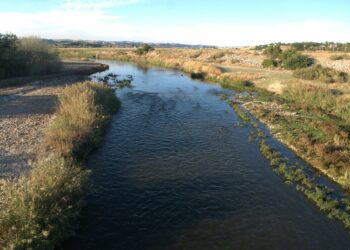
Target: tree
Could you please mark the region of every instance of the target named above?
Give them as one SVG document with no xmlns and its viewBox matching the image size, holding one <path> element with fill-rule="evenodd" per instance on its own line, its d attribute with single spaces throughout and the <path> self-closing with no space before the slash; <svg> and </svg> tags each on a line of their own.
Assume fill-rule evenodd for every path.
<svg viewBox="0 0 350 250">
<path fill-rule="evenodd" d="M 265 54 L 272 59 L 275 59 L 279 57 L 282 52 L 282 50 L 280 44 L 271 44 L 264 50 L 264 54 Z"/>
<path fill-rule="evenodd" d="M 151 46 L 147 44 L 143 44 L 142 46 L 136 49 L 135 53 L 139 55 L 143 55 L 148 53 L 149 52 L 154 50 L 155 49 Z"/>
<path fill-rule="evenodd" d="M 46 43 L 42 40 L 36 37 L 29 37 L 18 39 L 16 35 L 12 34 L 0 34 L 0 79 L 22 76 L 44 74 L 60 71 L 61 63 L 57 55 L 50 51 Z"/>
</svg>

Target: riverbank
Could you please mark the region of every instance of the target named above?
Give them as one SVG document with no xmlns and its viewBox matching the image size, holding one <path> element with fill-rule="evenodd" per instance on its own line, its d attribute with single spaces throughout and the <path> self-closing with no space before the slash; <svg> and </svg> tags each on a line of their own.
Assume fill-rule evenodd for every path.
<svg viewBox="0 0 350 250">
<path fill-rule="evenodd" d="M 230 98 L 234 92 L 217 85 L 196 81 L 175 70 L 163 69 L 150 65 L 146 68 L 133 63 L 100 60 L 110 65 L 110 70 L 97 75 L 98 79 L 113 75 L 125 76 L 132 75 L 135 80 L 132 87 L 118 91 L 118 97 L 123 101 L 123 108 L 112 122 L 101 148 L 89 158 L 85 165 L 93 171 L 91 182 L 97 189 L 87 198 L 88 206 L 84 209 L 80 227 L 76 236 L 64 244 L 65 249 L 89 248 L 98 249 L 157 249 L 206 248 L 247 249 L 262 246 L 267 249 L 349 249 L 349 233 L 339 221 L 327 219 L 327 214 L 308 201 L 302 192 L 298 192 L 293 185 L 270 169 L 270 161 L 265 159 L 251 126 L 241 122 L 236 112 L 220 98 L 227 94 Z M 290 159 L 289 165 L 299 161 L 299 166 L 309 170 L 306 174 L 316 181 L 336 190 L 332 195 L 343 195 L 339 187 L 309 168 L 289 150 L 276 140 L 269 136 L 266 140 L 270 147 L 281 153 L 281 157 Z M 304 176 L 286 172 L 286 177 L 296 179 Z M 264 126 L 256 122 L 263 132 L 270 135 Z"/>
<path fill-rule="evenodd" d="M 222 50 L 158 49 L 141 56 L 136 54 L 130 49 L 59 49 L 60 56 L 64 58 L 95 58 L 130 61 L 145 64 L 151 64 L 163 67 L 174 68 L 190 73 L 201 74 L 202 78 L 237 91 L 246 91 L 256 93 L 248 98 L 241 98 L 240 100 L 248 110 L 269 127 L 273 135 L 284 143 L 308 163 L 339 184 L 345 189 L 349 189 L 350 177 L 349 173 L 350 151 L 349 132 L 350 120 L 350 109 L 349 105 L 350 97 L 350 84 L 326 84 L 313 81 L 307 81 L 294 78 L 291 71 L 278 69 L 274 70 L 261 68 L 258 64 L 263 60 L 263 56 L 255 51 L 244 50 L 240 52 Z M 230 62 L 225 60 L 236 53 L 246 60 L 234 60 Z"/>
<path fill-rule="evenodd" d="M 2 89 L 2 105 L 7 108 L 2 109 L 1 129 L 2 150 L 4 154 L 0 159 L 8 171 L 2 175 L 8 177 L 2 179 L 0 185 L 0 247 L 6 249 L 52 249 L 62 241 L 73 234 L 77 226 L 77 221 L 84 197 L 88 191 L 88 182 L 89 170 L 84 169 L 81 162 L 93 148 L 97 146 L 102 137 L 103 130 L 120 104 L 112 88 L 107 86 L 90 82 L 76 83 L 86 77 L 80 74 L 75 74 L 69 76 L 55 77 L 39 83 L 37 81 L 19 88 L 12 88 Z"/>
<path fill-rule="evenodd" d="M 94 73 L 109 69 L 107 65 L 102 64 L 89 61 L 85 61 L 77 60 L 78 61 L 70 60 L 63 60 L 62 64 L 62 68 L 57 72 L 49 74 L 42 75 L 38 75 L 22 77 L 16 77 L 0 80 L 0 86 L 1 94 L 3 94 L 5 88 L 17 87 L 25 85 L 33 85 L 37 86 L 41 84 L 46 85 L 53 85 L 47 81 L 49 81 L 69 76 L 74 77 L 79 77 L 83 78 Z"/>
<path fill-rule="evenodd" d="M 88 62 L 79 62 L 67 61 L 63 64 L 65 68 L 62 73 L 44 76 L 15 78 L 1 81 L 2 86 L 12 86 L 0 88 L 0 168 L 0 177 L 5 178 L 17 178 L 22 174 L 26 173 L 30 168 L 30 163 L 35 157 L 37 147 L 41 142 L 44 130 L 54 114 L 58 101 L 58 96 L 64 86 L 72 84 L 87 79 L 88 75 L 107 68 L 107 65 Z"/>
</svg>

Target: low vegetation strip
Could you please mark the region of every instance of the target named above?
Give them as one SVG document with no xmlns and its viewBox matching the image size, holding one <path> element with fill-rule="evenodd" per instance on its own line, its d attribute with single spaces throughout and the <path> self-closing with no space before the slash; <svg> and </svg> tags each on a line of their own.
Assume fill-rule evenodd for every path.
<svg viewBox="0 0 350 250">
<path fill-rule="evenodd" d="M 334 191 L 326 186 L 319 183 L 311 176 L 306 173 L 305 169 L 298 165 L 290 164 L 287 159 L 282 156 L 279 152 L 269 146 L 266 140 L 269 137 L 260 129 L 258 124 L 249 116 L 251 115 L 242 109 L 236 100 L 233 101 L 225 98 L 235 111 L 240 119 L 245 123 L 249 124 L 253 131 L 253 138 L 258 140 L 261 153 L 269 162 L 274 172 L 282 177 L 286 183 L 294 186 L 297 191 L 301 192 L 319 208 L 319 209 L 327 214 L 329 218 L 341 221 L 348 230 L 350 230 L 350 199 L 347 197 L 339 197 L 340 195 L 335 195 Z M 239 95 L 236 95 L 236 99 L 239 99 Z"/>
<path fill-rule="evenodd" d="M 48 128 L 44 138 L 44 143 L 40 150 L 29 174 L 15 181 L 11 180 L 2 180 L 0 184 L 0 249 L 52 249 L 62 241 L 73 234 L 77 226 L 77 222 L 84 198 L 88 190 L 88 184 L 89 170 L 83 168 L 79 162 L 100 140 L 103 129 L 111 117 L 112 113 L 116 111 L 120 104 L 112 88 L 106 85 L 89 82 L 85 82 L 66 87 L 60 97 L 60 105 L 56 114 Z"/>
<path fill-rule="evenodd" d="M 288 161 L 282 158 L 280 154 L 275 150 L 271 148 L 263 139 L 260 143 L 260 150 L 263 155 L 269 160 L 274 172 L 281 176 L 285 180 L 287 184 L 293 184 L 299 192 L 301 192 L 310 200 L 322 211 L 328 214 L 328 217 L 332 219 L 336 219 L 342 222 L 347 229 L 350 230 L 350 198 L 344 198 L 340 199 L 335 197 L 333 193 L 334 191 L 326 186 L 316 183 L 314 179 L 310 177 L 304 172 L 302 168 L 292 165 L 288 164 Z"/>
<path fill-rule="evenodd" d="M 338 183 L 345 189 L 349 189 L 349 177 L 350 147 L 348 125 L 350 121 L 349 118 L 350 111 L 347 97 L 339 96 L 326 88 L 311 86 L 294 86 L 284 91 L 283 95 L 266 95 L 259 93 L 253 97 L 247 96 L 240 98 L 246 108 L 255 116 L 267 125 L 275 136 L 291 148 L 302 158 L 313 166 Z"/>
</svg>

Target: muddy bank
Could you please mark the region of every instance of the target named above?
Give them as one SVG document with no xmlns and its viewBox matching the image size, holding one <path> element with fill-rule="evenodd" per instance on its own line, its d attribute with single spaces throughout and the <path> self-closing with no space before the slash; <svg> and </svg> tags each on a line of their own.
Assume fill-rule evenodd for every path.
<svg viewBox="0 0 350 250">
<path fill-rule="evenodd" d="M 16 87 L 6 87 L 0 88 L 0 177 L 18 177 L 19 175 L 28 171 L 30 161 L 33 160 L 37 146 L 40 143 L 44 129 L 50 120 L 56 108 L 58 100 L 57 96 L 60 89 L 67 84 L 71 84 L 86 79 L 89 74 L 106 69 L 108 66 L 101 64 L 90 62 L 66 61 L 62 72 L 54 75 L 35 77 L 28 77 L 0 81 L 0 86 L 16 85 Z"/>
</svg>

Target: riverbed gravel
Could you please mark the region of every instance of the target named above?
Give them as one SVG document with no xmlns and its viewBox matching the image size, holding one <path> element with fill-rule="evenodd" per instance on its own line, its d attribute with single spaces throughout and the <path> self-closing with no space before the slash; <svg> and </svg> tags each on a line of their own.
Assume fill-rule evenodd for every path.
<svg viewBox="0 0 350 250">
<path fill-rule="evenodd" d="M 0 89 L 0 178 L 16 178 L 21 175 L 27 173 L 30 168 L 30 163 L 35 157 L 38 146 L 42 139 L 44 131 L 46 127 L 53 115 L 57 106 L 59 89 L 66 85 L 79 81 L 85 78 L 79 75 L 72 75 L 68 76 L 64 76 L 38 81 L 34 81 L 23 86 L 19 87 L 6 88 Z"/>
</svg>

